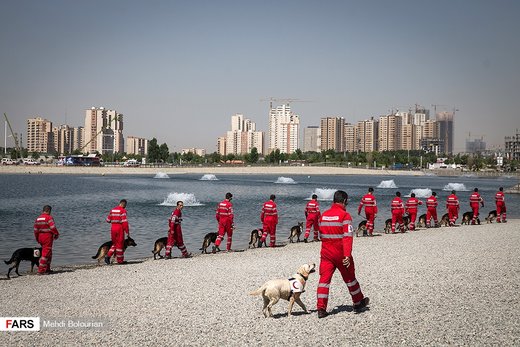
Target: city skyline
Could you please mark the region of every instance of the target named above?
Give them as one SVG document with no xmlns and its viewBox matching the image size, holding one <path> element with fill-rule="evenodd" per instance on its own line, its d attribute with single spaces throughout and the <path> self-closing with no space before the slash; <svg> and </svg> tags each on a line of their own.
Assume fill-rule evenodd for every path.
<svg viewBox="0 0 520 347">
<path fill-rule="evenodd" d="M 37 117 L 49 119 L 55 124 L 81 125 L 85 110 L 93 106 L 105 106 L 119 110 L 125 117 L 125 134 L 157 139 L 177 152 L 186 147 L 206 148 L 208 152 L 216 151 L 215 139 L 227 131 L 230 116 L 238 112 L 255 121 L 259 130 L 268 132 L 269 102 L 259 100 L 271 97 L 301 99 L 290 104 L 292 111 L 300 117 L 300 129 L 319 124 L 322 117 L 339 116 L 352 124 L 398 110 L 406 111 L 418 104 L 433 112 L 458 110 L 455 116 L 455 152 L 464 151 L 469 132 L 474 139 L 483 137 L 489 148 L 504 145 L 504 136 L 511 136 L 520 125 L 519 116 L 520 74 L 516 62 L 520 60 L 520 44 L 516 38 L 520 25 L 515 18 L 520 6 L 516 1 L 488 1 L 418 3 L 411 1 L 394 1 L 391 6 L 382 1 L 364 2 L 330 1 L 319 3 L 299 1 L 234 3 L 228 1 L 156 2 L 146 3 L 127 1 L 73 3 L 53 0 L 43 3 L 20 1 L 0 4 L 0 43 L 3 53 L 0 57 L 0 111 L 7 113 L 16 132 L 25 132 L 27 119 Z"/>
</svg>

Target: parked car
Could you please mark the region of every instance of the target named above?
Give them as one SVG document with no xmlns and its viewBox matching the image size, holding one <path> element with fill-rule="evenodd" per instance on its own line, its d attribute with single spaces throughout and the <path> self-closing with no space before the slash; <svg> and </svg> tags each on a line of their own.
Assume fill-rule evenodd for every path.
<svg viewBox="0 0 520 347">
<path fill-rule="evenodd" d="M 24 158 L 23 160 L 23 164 L 26 165 L 38 165 L 41 163 L 31 158 Z"/>
<path fill-rule="evenodd" d="M 130 159 L 126 161 L 125 161 L 123 165 L 126 167 L 139 167 L 140 165 L 140 163 L 135 159 Z"/>
<path fill-rule="evenodd" d="M 1 162 L 3 166 L 4 165 L 16 165 L 16 163 L 13 159 L 7 158 L 2 158 Z"/>
</svg>

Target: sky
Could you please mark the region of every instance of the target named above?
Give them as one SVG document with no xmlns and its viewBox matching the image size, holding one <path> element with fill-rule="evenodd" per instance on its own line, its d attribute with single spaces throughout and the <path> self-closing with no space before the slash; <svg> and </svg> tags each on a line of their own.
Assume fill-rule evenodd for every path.
<svg viewBox="0 0 520 347">
<path fill-rule="evenodd" d="M 257 123 L 257 130 L 267 131 L 269 102 L 261 101 L 271 97 L 300 99 L 291 104 L 292 111 L 300 116 L 302 135 L 304 127 L 319 124 L 320 117 L 341 116 L 351 123 L 420 105 L 434 111 L 451 111 L 455 108 L 455 152 L 464 151 L 466 138 L 483 138 L 489 147 L 504 146 L 504 136 L 513 136 L 520 127 L 520 39 L 520 1 L 441 0 L 433 1 L 310 1 L 304 0 L 214 1 L 50 0 L 43 1 L 1 0 L 0 5 L 0 113 L 7 113 L 15 132 L 22 132 L 25 139 L 27 119 L 39 116 L 58 124 L 84 125 L 85 110 L 95 106 L 116 110 L 124 115 L 124 135 L 158 139 L 158 143 L 167 143 L 171 152 L 193 147 L 216 151 L 216 138 L 230 129 L 231 116 L 239 112 Z"/>
</svg>

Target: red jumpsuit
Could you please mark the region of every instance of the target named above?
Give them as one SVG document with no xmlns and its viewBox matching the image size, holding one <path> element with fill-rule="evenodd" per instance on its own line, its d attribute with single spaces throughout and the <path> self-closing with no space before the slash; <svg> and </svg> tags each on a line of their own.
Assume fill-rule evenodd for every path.
<svg viewBox="0 0 520 347">
<path fill-rule="evenodd" d="M 52 257 L 52 252 L 53 240 L 59 238 L 59 233 L 56 227 L 53 219 L 51 215 L 46 213 L 42 213 L 35 221 L 34 226 L 34 233 L 36 241 L 42 246 L 42 250 L 38 269 L 38 273 L 47 273 L 51 271 L 50 268 Z"/>
<path fill-rule="evenodd" d="M 415 223 L 417 215 L 417 211 L 418 205 L 422 205 L 423 203 L 415 197 L 412 197 L 407 200 L 406 205 L 406 212 L 408 212 L 410 219 L 409 229 L 411 230 L 415 230 Z"/>
<path fill-rule="evenodd" d="M 275 201 L 269 200 L 263 204 L 261 215 L 261 220 L 263 224 L 263 234 L 261 238 L 260 242 L 264 242 L 267 237 L 268 232 L 270 236 L 270 247 L 275 247 L 276 239 L 276 227 L 278 222 L 278 218 L 277 207 Z"/>
<path fill-rule="evenodd" d="M 111 234 L 112 246 L 106 256 L 111 257 L 115 251 L 117 263 L 122 264 L 124 261 L 124 248 L 125 232 L 128 237 L 129 235 L 129 226 L 127 218 L 127 214 L 126 209 L 119 205 L 112 209 L 107 217 L 106 222 L 111 224 Z"/>
<path fill-rule="evenodd" d="M 225 232 L 227 235 L 227 243 L 226 248 L 228 251 L 231 250 L 234 219 L 233 206 L 229 200 L 226 199 L 218 204 L 216 211 L 216 219 L 218 222 L 218 234 L 215 244 L 218 249 L 224 237 Z"/>
<path fill-rule="evenodd" d="M 426 223 L 427 227 L 430 227 L 430 222 L 432 217 L 433 219 L 436 227 L 438 224 L 437 210 L 436 209 L 438 205 L 438 202 L 436 196 L 431 195 L 428 199 L 427 197 L 426 206 L 427 206 Z"/>
<path fill-rule="evenodd" d="M 368 234 L 372 236 L 373 232 L 375 223 L 375 215 L 377 214 L 378 210 L 375 198 L 370 192 L 362 197 L 361 201 L 358 208 L 358 214 L 360 214 L 362 209 L 363 205 L 365 206 L 365 213 L 367 222 L 366 225 Z"/>
<path fill-rule="evenodd" d="M 312 200 L 307 203 L 305 210 L 306 222 L 306 226 L 304 238 L 307 239 L 310 235 L 311 226 L 314 230 L 314 240 L 318 240 L 319 224 L 320 213 L 319 204 L 317 200 Z"/>
<path fill-rule="evenodd" d="M 472 208 L 473 214 L 471 224 L 474 225 L 476 224 L 476 220 L 479 215 L 479 208 L 481 204 L 483 208 L 484 207 L 484 203 L 483 199 L 478 192 L 473 192 L 470 197 L 470 207 Z"/>
<path fill-rule="evenodd" d="M 174 245 L 181 251 L 183 257 L 188 257 L 188 253 L 183 241 L 182 229 L 181 228 L 182 216 L 182 212 L 180 209 L 176 208 L 172 213 L 169 219 L 169 229 L 166 247 L 165 257 L 171 257 L 171 250 Z"/>
<path fill-rule="evenodd" d="M 404 232 L 404 224 L 403 220 L 404 208 L 403 203 L 400 197 L 397 196 L 392 200 L 391 205 L 392 217 L 391 232 L 395 234 L 395 230 L 396 222 L 399 223 L 401 232 Z"/>
<path fill-rule="evenodd" d="M 447 207 L 450 226 L 453 226 L 458 218 L 459 208 L 459 202 L 458 197 L 454 194 L 452 194 L 448 196 L 446 206 Z"/>
<path fill-rule="evenodd" d="M 506 213 L 505 196 L 503 192 L 504 191 L 500 191 L 496 193 L 495 197 L 497 216 L 497 222 L 506 222 Z"/>
<path fill-rule="evenodd" d="M 317 291 L 317 310 L 326 310 L 328 302 L 330 282 L 335 271 L 337 268 L 346 284 L 355 306 L 365 299 L 355 275 L 355 270 L 354 261 L 352 255 L 353 233 L 352 220 L 351 216 L 341 204 L 334 203 L 331 208 L 323 213 L 320 219 L 320 232 L 322 243 L 320 255 L 320 276 Z M 346 268 L 343 264 L 343 258 L 350 258 L 350 266 Z"/>
</svg>

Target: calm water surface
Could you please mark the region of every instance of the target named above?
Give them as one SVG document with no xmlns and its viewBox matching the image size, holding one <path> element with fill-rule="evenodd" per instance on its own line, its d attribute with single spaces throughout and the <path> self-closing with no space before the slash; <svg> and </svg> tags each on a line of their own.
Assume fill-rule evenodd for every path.
<svg viewBox="0 0 520 347">
<path fill-rule="evenodd" d="M 303 209 L 313 192 L 318 195 L 323 210 L 330 205 L 333 192 L 338 189 L 346 190 L 350 196 L 349 210 L 356 224 L 362 220 L 357 214 L 357 207 L 361 196 L 365 194 L 368 186 L 373 186 L 380 210 L 376 224 L 376 230 L 382 230 L 384 220 L 390 216 L 389 205 L 396 190 L 401 191 L 403 195 L 409 195 L 412 190 L 423 200 L 433 191 L 437 192 L 442 209 L 451 188 L 457 189 L 462 203 L 462 211 L 469 211 L 469 196 L 474 187 L 478 187 L 486 202 L 485 213 L 494 208 L 494 195 L 499 186 L 510 187 L 518 181 L 507 177 L 493 178 L 420 176 L 412 177 L 390 176 L 309 176 L 293 175 L 287 178 L 275 175 L 175 175 L 169 176 L 159 173 L 155 176 L 127 176 L 37 175 L 0 175 L 0 259 L 8 259 L 16 248 L 36 246 L 32 229 L 34 221 L 46 203 L 53 207 L 52 213 L 61 236 L 55 243 L 53 261 L 55 265 L 90 263 L 100 244 L 110 239 L 110 226 L 104 221 L 108 213 L 123 198 L 128 200 L 127 208 L 130 226 L 130 234 L 139 245 L 126 251 L 126 258 L 131 259 L 151 256 L 154 240 L 166 236 L 168 225 L 167 221 L 177 200 L 184 200 L 183 221 L 184 240 L 190 252 L 198 253 L 204 234 L 216 231 L 215 208 L 229 190 L 233 194 L 236 230 L 233 239 L 233 249 L 247 248 L 251 229 L 260 228 L 260 209 L 271 193 L 276 195 L 280 219 L 277 236 L 278 242 L 287 242 L 290 227 L 304 219 Z M 520 195 L 506 195 L 509 218 L 519 218 Z M 0 273 L 8 268 L 2 261 Z M 425 208 L 421 207 L 420 213 L 425 213 Z M 175 247 L 174 251 L 177 256 L 179 252 Z"/>
</svg>

